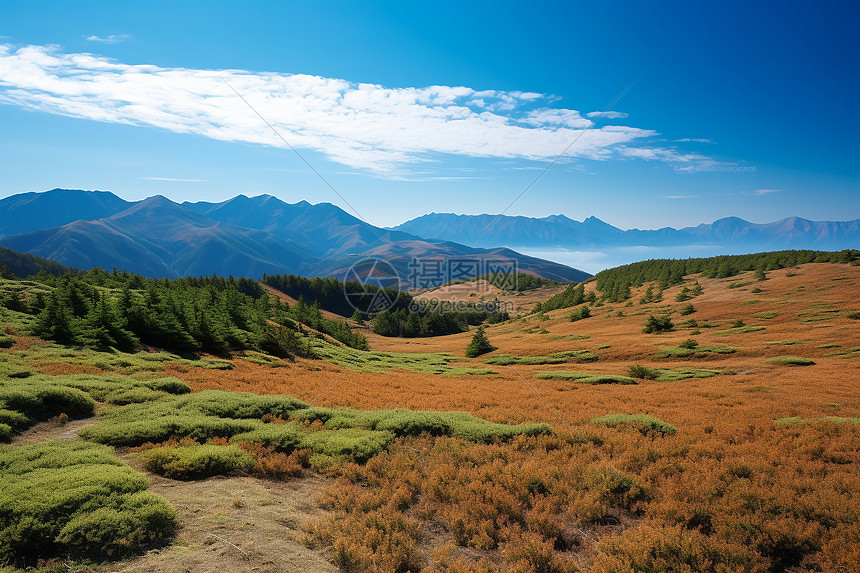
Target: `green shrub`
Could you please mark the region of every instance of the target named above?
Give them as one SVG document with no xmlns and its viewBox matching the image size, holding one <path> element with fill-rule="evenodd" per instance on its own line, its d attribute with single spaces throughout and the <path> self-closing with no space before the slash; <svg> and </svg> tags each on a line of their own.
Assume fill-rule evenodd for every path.
<svg viewBox="0 0 860 573">
<path fill-rule="evenodd" d="M 590 423 L 601 424 L 611 427 L 628 424 L 637 427 L 643 434 L 652 431 L 662 434 L 672 434 L 676 432 L 677 428 L 654 417 L 648 415 L 638 414 L 634 415 L 624 414 L 609 414 L 602 416 L 593 418 L 589 420 Z"/>
<path fill-rule="evenodd" d="M 577 371 L 553 370 L 555 371 L 539 371 L 535 374 L 538 379 L 558 380 L 576 380 L 593 376 L 592 373 Z"/>
<path fill-rule="evenodd" d="M 338 409 L 310 408 L 296 413 L 296 418 L 308 421 L 313 420 L 322 420 L 327 428 L 365 428 L 375 430 L 392 432 L 395 436 L 416 435 L 427 432 L 433 435 L 446 435 L 474 441 L 490 441 L 498 438 L 505 439 L 519 434 L 532 435 L 551 432 L 550 428 L 543 424 L 534 424 L 512 425 L 492 423 L 463 412 L 448 412 L 414 411 L 401 409 L 364 411 L 346 408 Z"/>
<path fill-rule="evenodd" d="M 348 459 L 360 463 L 366 462 L 370 458 L 383 450 L 394 438 L 394 434 L 386 431 L 366 430 L 355 428 L 342 429 L 322 432 L 308 432 L 301 441 L 301 447 L 310 449 L 318 454 L 337 459 Z"/>
<path fill-rule="evenodd" d="M 0 422 L 7 425 L 16 430 L 26 428 L 30 423 L 30 419 L 25 415 L 17 411 L 5 409 L 0 409 Z"/>
<path fill-rule="evenodd" d="M 731 354 L 737 351 L 737 347 L 723 346 L 697 346 L 694 348 L 687 348 L 677 347 L 661 348 L 655 356 L 658 358 L 696 358 L 705 357 L 709 354 Z"/>
<path fill-rule="evenodd" d="M 0 561 L 20 565 L 54 557 L 68 556 L 89 561 L 112 559 L 141 552 L 169 542 L 176 530 L 175 513 L 163 499 L 146 491 L 147 483 L 145 476 L 121 463 L 110 448 L 90 443 L 50 441 L 28 446 L 7 446 L 0 448 L 0 468 L 4 477 L 0 484 Z"/>
<path fill-rule="evenodd" d="M 654 317 L 654 315 L 650 315 L 646 320 L 643 332 L 646 333 L 657 333 L 669 331 L 673 329 L 674 325 L 669 316 Z"/>
<path fill-rule="evenodd" d="M 25 379 L 14 379 L 0 380 L 0 410 L 17 413 L 17 415 L 11 413 L 5 414 L 6 420 L 14 420 L 14 424 L 7 421 L 2 422 L 18 430 L 25 428 L 37 420 L 41 420 L 64 414 L 73 419 L 93 416 L 95 405 L 93 399 L 83 391 L 53 383 L 49 377 L 33 377 Z"/>
<path fill-rule="evenodd" d="M 632 378 L 627 376 L 617 375 L 596 375 L 578 379 L 577 382 L 585 384 L 594 385 L 610 384 L 633 385 L 638 383 Z"/>
<path fill-rule="evenodd" d="M 393 369 L 401 369 L 440 375 L 449 374 L 453 369 L 449 364 L 455 357 L 449 354 L 439 353 L 401 353 L 364 351 L 338 346 L 322 341 L 314 341 L 313 352 L 317 357 L 352 370 L 366 372 L 386 372 Z"/>
<path fill-rule="evenodd" d="M 856 425 L 860 425 L 860 418 L 854 417 L 825 416 L 818 418 L 805 418 L 798 416 L 787 417 L 776 419 L 774 423 L 780 426 L 791 426 L 804 424 L 812 422 L 837 423 L 850 423 Z"/>
<path fill-rule="evenodd" d="M 118 446 L 135 446 L 189 436 L 200 442 L 216 437 L 229 438 L 234 442 L 245 441 L 259 442 L 288 453 L 295 449 L 309 449 L 325 457 L 363 461 L 386 446 L 394 437 L 426 433 L 451 436 L 469 440 L 491 441 L 508 439 L 516 435 L 533 435 L 552 432 L 548 426 L 541 424 L 515 425 L 497 424 L 460 412 L 427 412 L 398 409 L 371 411 L 347 409 L 312 408 L 288 396 L 259 396 L 250 394 L 209 390 L 180 396 L 168 396 L 157 401 L 122 406 L 103 412 L 98 423 L 81 430 L 81 437 L 102 443 Z M 309 428 L 306 424 L 317 421 L 324 423 L 323 431 Z M 263 417 L 288 420 L 288 423 L 265 423 Z"/>
<path fill-rule="evenodd" d="M 568 316 L 569 320 L 573 322 L 577 321 L 591 317 L 591 313 L 588 306 L 583 306 L 578 309 L 571 312 Z"/>
<path fill-rule="evenodd" d="M 529 365 L 558 364 L 573 362 L 583 363 L 596 361 L 599 358 L 593 353 L 586 350 L 575 350 L 553 353 L 548 355 L 536 356 L 515 356 L 507 354 L 500 354 L 485 360 L 486 364 L 499 365 L 510 365 L 514 364 Z"/>
<path fill-rule="evenodd" d="M 101 507 L 91 512 L 76 515 L 61 530 L 57 538 L 58 543 L 69 548 L 69 556 L 88 561 L 114 559 L 128 555 L 139 553 L 150 547 L 166 544 L 173 536 L 176 529 L 176 517 L 175 512 L 168 502 L 159 496 L 147 491 L 141 491 L 128 496 L 120 509 L 109 507 Z"/>
<path fill-rule="evenodd" d="M 653 368 L 637 365 L 629 366 L 628 373 L 629 377 L 647 379 L 663 382 L 670 382 L 693 378 L 706 378 L 725 373 L 718 370 L 690 368 L 677 368 L 671 369 Z"/>
<path fill-rule="evenodd" d="M 132 420 L 104 419 L 94 425 L 81 430 L 80 435 L 86 439 L 114 446 L 138 446 L 148 442 L 156 443 L 165 441 L 169 439 L 189 436 L 195 439 L 204 441 L 216 437 L 225 437 L 255 429 L 263 423 L 258 420 L 240 420 L 201 415 L 162 415 L 149 419 L 136 419 Z M 138 405 L 133 404 L 122 408 L 127 408 Z"/>
<path fill-rule="evenodd" d="M 795 356 L 779 356 L 766 359 L 767 363 L 784 365 L 803 366 L 813 365 L 816 363 L 812 360 L 807 358 Z"/>
<path fill-rule="evenodd" d="M 10 348 L 15 344 L 15 340 L 12 336 L 4 335 L 0 335 L 0 348 Z"/>
<path fill-rule="evenodd" d="M 147 381 L 146 385 L 154 390 L 162 391 L 172 394 L 183 394 L 190 393 L 191 389 L 189 385 L 175 377 L 166 377 Z"/>
<path fill-rule="evenodd" d="M 636 364 L 638 365 L 631 365 L 628 369 L 628 377 L 652 380 L 656 380 L 659 375 L 659 371 L 653 368 L 643 366 Z"/>
<path fill-rule="evenodd" d="M 687 305 L 680 309 L 679 314 L 682 316 L 686 316 L 695 313 L 696 311 L 695 307 L 691 304 L 687 304 Z"/>
<path fill-rule="evenodd" d="M 734 327 L 718 331 L 716 334 L 720 336 L 753 332 L 765 330 L 767 328 L 764 326 L 741 326 L 739 327 Z"/>
<path fill-rule="evenodd" d="M 676 302 L 683 302 L 689 300 L 695 296 L 692 290 L 685 286 L 684 286 L 679 293 L 675 297 Z"/>
<path fill-rule="evenodd" d="M 690 368 L 680 367 L 682 368 L 664 369 L 654 369 L 657 373 L 656 381 L 661 382 L 671 382 L 683 380 L 691 378 L 707 378 L 723 374 L 730 374 L 721 370 Z"/>
<path fill-rule="evenodd" d="M 769 320 L 779 316 L 778 312 L 770 311 L 761 311 L 752 315 L 756 318 L 764 319 Z"/>
<path fill-rule="evenodd" d="M 684 341 L 678 345 L 678 348 L 689 349 L 694 349 L 699 347 L 699 343 L 691 338 Z"/>
<path fill-rule="evenodd" d="M 635 380 L 627 376 L 598 374 L 574 371 L 539 371 L 535 376 L 540 379 L 563 380 L 572 380 L 580 383 L 593 385 L 608 384 L 622 384 L 627 385 L 632 384 L 636 384 Z"/>
<path fill-rule="evenodd" d="M 183 444 L 175 447 L 167 446 L 145 450 L 139 454 L 144 461 L 145 466 L 151 471 L 168 478 L 180 480 L 189 480 L 200 479 L 217 475 L 230 475 L 249 470 L 254 463 L 254 458 L 249 454 L 235 445 L 196 444 L 190 445 Z"/>
<path fill-rule="evenodd" d="M 115 405 L 124 405 L 134 403 L 139 403 L 152 401 L 158 399 L 167 395 L 167 393 L 154 390 L 150 388 L 137 386 L 130 388 L 118 389 L 106 395 L 103 401 Z"/>
</svg>

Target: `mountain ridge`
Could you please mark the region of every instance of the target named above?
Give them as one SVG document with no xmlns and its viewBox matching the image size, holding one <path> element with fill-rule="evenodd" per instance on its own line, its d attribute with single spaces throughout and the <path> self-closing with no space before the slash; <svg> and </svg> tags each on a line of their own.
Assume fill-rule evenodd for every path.
<svg viewBox="0 0 860 573">
<path fill-rule="evenodd" d="M 522 248 L 568 249 L 717 244 L 743 249 L 776 250 L 788 248 L 839 250 L 860 245 L 860 221 L 813 221 L 799 217 L 790 217 L 769 223 L 753 223 L 738 217 L 728 217 L 691 227 L 621 230 L 592 215 L 579 222 L 560 213 L 539 218 L 493 214 L 461 215 L 450 213 L 430 213 L 391 228 L 374 227 L 331 203 L 287 203 L 271 195 L 238 195 L 222 202 L 175 202 L 159 194 L 140 201 L 126 201 L 110 192 L 54 189 L 41 193 L 23 193 L 0 200 L 0 244 L 14 250 L 46 258 L 74 268 L 114 267 L 156 277 L 216 274 L 242 276 L 281 274 L 340 277 L 364 258 L 388 260 L 402 281 L 413 272 L 415 260 L 471 260 L 483 265 L 494 260 L 528 273 L 554 280 L 580 282 L 591 275 L 575 268 L 517 252 Z"/>
<path fill-rule="evenodd" d="M 154 277 L 171 277 L 213 274 L 256 277 L 266 274 L 288 274 L 340 277 L 364 258 L 373 257 L 387 261 L 404 283 L 416 259 L 438 259 L 465 258 L 484 265 L 491 260 L 517 266 L 519 271 L 556 280 L 577 282 L 592 276 L 574 268 L 500 248 L 491 249 L 473 248 L 446 241 L 429 241 L 407 233 L 372 226 L 329 203 L 311 204 L 305 201 L 290 205 L 268 194 L 251 197 L 241 195 L 220 203 L 200 202 L 179 204 L 159 195 L 135 202 L 109 200 L 107 208 L 86 198 L 93 207 L 93 218 L 72 220 L 49 228 L 44 221 L 66 221 L 81 212 L 66 214 L 51 212 L 63 209 L 66 202 L 64 190 L 51 190 L 48 200 L 41 199 L 41 209 L 48 217 L 36 216 L 31 208 L 17 196 L 0 200 L 0 213 L 20 220 L 18 229 L 30 228 L 25 232 L 0 237 L 0 244 L 20 252 L 36 255 L 78 268 L 97 266 L 131 271 Z M 68 191 L 71 196 L 92 197 L 93 192 Z M 437 278 L 440 283 L 450 278 L 446 276 Z"/>
<path fill-rule="evenodd" d="M 693 244 L 742 244 L 746 247 L 836 249 L 860 245 L 860 219 L 841 221 L 814 221 L 795 216 L 768 223 L 753 223 L 738 217 L 728 217 L 690 227 L 649 229 L 619 229 L 592 215 L 580 222 L 560 214 L 538 218 L 502 215 L 459 215 L 451 213 L 430 213 L 390 228 L 433 239 L 447 240 L 486 247 L 492 245 L 503 244 L 511 248 L 544 248 L 650 246 L 677 246 Z"/>
</svg>

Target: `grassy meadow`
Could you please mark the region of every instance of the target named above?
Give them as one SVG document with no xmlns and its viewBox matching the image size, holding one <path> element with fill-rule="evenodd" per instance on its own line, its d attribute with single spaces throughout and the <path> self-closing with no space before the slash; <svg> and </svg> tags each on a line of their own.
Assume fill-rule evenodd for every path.
<svg viewBox="0 0 860 573">
<path fill-rule="evenodd" d="M 32 334 L 40 318 L 25 306 L 52 293 L 50 284 L 2 279 L 0 288 L 0 441 L 0 571 L 183 571 L 187 570 L 437 572 L 849 571 L 860 559 L 860 408 L 855 377 L 860 373 L 859 266 L 831 263 L 806 263 L 766 272 L 694 273 L 670 281 L 597 278 L 575 293 L 562 286 L 539 286 L 546 308 L 535 308 L 534 292 L 496 294 L 520 300 L 516 316 L 485 328 L 495 351 L 476 358 L 464 356 L 474 330 L 443 336 L 407 338 L 376 335 L 368 324 L 279 308 L 291 338 L 288 348 L 271 342 L 259 291 L 245 301 L 251 321 L 237 317 L 222 338 L 234 347 L 214 355 L 199 349 L 183 351 L 142 343 L 126 352 L 108 344 L 94 344 L 91 330 L 77 342 L 50 341 Z M 468 297 L 469 282 L 447 287 L 453 299 Z M 664 326 L 643 333 L 651 316 Z M 572 308 L 590 308 L 571 321 Z M 319 329 L 299 321 L 310 315 Z"/>
</svg>

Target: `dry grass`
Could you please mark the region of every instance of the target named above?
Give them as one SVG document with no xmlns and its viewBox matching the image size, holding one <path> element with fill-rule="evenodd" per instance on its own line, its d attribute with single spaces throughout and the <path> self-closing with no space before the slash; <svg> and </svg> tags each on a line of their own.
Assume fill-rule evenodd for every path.
<svg viewBox="0 0 860 573">
<path fill-rule="evenodd" d="M 399 542 L 406 562 L 458 570 L 496 570 L 511 567 L 534 567 L 534 561 L 505 560 L 514 555 L 544 556 L 550 572 L 570 566 L 570 552 L 553 549 L 551 522 L 566 531 L 576 527 L 591 538 L 608 537 L 597 545 L 580 534 L 573 550 L 584 570 L 611 571 L 614 563 L 632 563 L 637 553 L 659 547 L 682 556 L 717 554 L 749 571 L 765 567 L 815 566 L 826 569 L 854 562 L 858 557 L 850 516 L 860 511 L 855 465 L 860 462 L 860 429 L 852 424 L 807 424 L 785 427 L 773 423 L 780 418 L 818 419 L 833 414 L 831 404 L 839 404 L 839 417 L 860 418 L 856 387 L 858 323 L 843 314 L 854 307 L 860 284 L 860 268 L 821 264 L 770 272 L 764 290 L 752 305 L 746 288 L 725 288 L 729 283 L 749 280 L 744 276 L 721 280 L 696 277 L 705 290 L 696 300 L 696 321 L 711 325 L 694 336 L 702 346 L 733 346 L 738 351 L 673 361 L 735 375 L 662 382 L 642 379 L 637 385 L 579 385 L 561 380 L 540 380 L 536 375 L 547 366 L 522 364 L 493 367 L 499 373 L 482 376 L 443 376 L 397 369 L 382 373 L 358 372 L 316 361 L 300 360 L 277 370 L 237 360 L 235 370 L 222 372 L 171 364 L 165 368 L 198 389 L 213 388 L 288 394 L 326 406 L 463 410 L 496 422 L 543 421 L 554 425 L 569 443 L 593 442 L 604 460 L 645 487 L 650 496 L 634 516 L 611 502 L 600 510 L 616 516 L 613 527 L 589 524 L 584 514 L 559 513 L 564 500 L 551 496 L 545 520 L 528 527 L 489 530 L 492 548 L 479 550 L 457 538 L 456 527 L 438 516 L 455 515 L 445 503 L 427 514 L 427 499 L 415 493 L 414 505 L 403 506 Z M 570 323 L 565 309 L 489 327 L 488 336 L 500 354 L 535 357 L 581 349 L 595 351 L 599 361 L 576 366 L 587 374 L 626 374 L 632 364 L 666 368 L 654 355 L 661 347 L 675 347 L 690 337 L 691 327 L 654 337 L 641 334 L 643 315 L 684 305 L 671 303 L 681 285 L 664 291 L 664 303 L 640 305 L 635 291 L 632 302 L 597 307 L 590 320 Z M 361 523 L 359 494 L 390 500 L 390 490 L 347 482 L 326 493 L 344 501 L 328 505 L 340 519 L 316 523 L 318 540 L 329 539 L 344 560 L 352 556 L 371 570 L 384 571 L 387 560 L 366 551 L 371 538 L 351 534 Z M 451 367 L 476 367 L 483 362 L 462 357 L 472 333 L 425 339 L 390 339 L 367 333 L 373 351 L 454 354 Z M 600 428 L 587 421 L 612 413 L 652 416 L 678 429 L 656 441 L 632 427 Z M 803 339 L 805 355 L 816 363 L 803 369 L 766 363 L 785 349 L 767 342 Z M 750 326 L 767 326 L 766 333 L 730 331 L 737 319 Z M 487 497 L 502 499 L 521 486 L 516 479 Z M 385 502 L 374 515 L 381 521 L 394 518 Z M 541 447 L 524 445 L 531 460 L 541 460 Z M 595 458 L 581 460 L 594 472 L 607 465 Z M 402 459 L 404 476 L 427 463 L 417 458 L 415 468 Z M 841 509 L 827 518 L 817 508 L 823 506 Z M 529 521 L 529 513 L 505 518 Z M 463 528 L 482 527 L 465 519 Z M 851 351 L 827 356 L 835 348 Z M 395 479 L 393 487 L 412 487 Z M 692 570 L 706 565 L 690 560 Z M 669 559 L 663 567 L 680 567 Z M 835 274 L 847 277 L 833 283 Z M 815 290 L 822 283 L 833 288 Z"/>
<path fill-rule="evenodd" d="M 547 422 L 558 430 L 556 437 L 524 438 L 502 445 L 463 445 L 449 438 L 399 439 L 384 457 L 391 463 L 341 467 L 321 498 L 334 519 L 320 513 L 312 528 L 320 550 L 342 558 L 369 559 L 360 569 L 386 571 L 397 547 L 413 569 L 464 571 L 470 570 L 625 571 L 643 555 L 656 555 L 642 570 L 844 570 L 860 560 L 856 515 L 860 514 L 860 425 L 816 421 L 829 417 L 860 418 L 855 376 L 860 368 L 860 322 L 847 317 L 860 291 L 860 266 L 812 264 L 769 273 L 760 293 L 727 286 L 752 280 L 752 272 L 728 279 L 696 278 L 704 289 L 692 318 L 715 326 L 693 335 L 702 346 L 736 346 L 735 353 L 655 360 L 659 348 L 676 347 L 691 336 L 692 326 L 657 336 L 640 334 L 645 315 L 669 308 L 679 310 L 685 303 L 672 303 L 682 284 L 665 290 L 661 304 L 637 304 L 645 287 L 634 289 L 631 306 L 620 303 L 593 308 L 591 319 L 571 323 L 563 309 L 486 328 L 497 354 L 534 357 L 582 349 L 596 353 L 598 361 L 575 366 L 584 373 L 625 375 L 632 364 L 655 368 L 686 367 L 734 374 L 665 382 L 638 379 L 636 385 L 585 385 L 536 377 L 547 366 L 523 364 L 492 367 L 498 374 L 446 376 L 400 369 L 377 373 L 355 371 L 326 362 L 299 359 L 278 369 L 237 359 L 231 372 L 165 362 L 163 370 L 198 389 L 210 388 L 290 395 L 315 405 L 372 409 L 462 410 L 495 422 Z M 187 558 L 195 571 L 202 553 L 224 544 L 203 545 L 211 522 L 182 507 L 184 495 L 203 495 L 204 481 L 199 492 L 175 493 L 186 542 L 200 547 L 176 546 L 138 570 L 181 570 L 172 565 Z M 472 333 L 422 339 L 392 339 L 365 332 L 374 352 L 451 353 L 450 367 L 484 367 L 483 360 L 463 357 Z M 611 428 L 588 423 L 593 418 L 615 413 L 650 416 L 678 428 L 675 433 L 656 437 L 624 424 Z M 803 340 L 803 355 L 816 363 L 802 369 L 767 363 L 787 350 L 768 342 Z M 252 528 L 243 524 L 237 537 L 277 563 L 283 547 L 250 535 Z M 635 499 L 600 495 L 616 471 L 643 493 Z M 199 502 L 229 504 L 231 478 L 212 482 L 224 499 Z M 249 505 L 244 520 L 255 521 L 258 514 L 270 526 L 268 510 Z M 730 332 L 736 320 L 768 330 L 759 332 Z M 392 524 L 388 537 L 373 537 L 377 524 Z M 773 421 L 793 417 L 814 422 L 785 426 Z M 716 554 L 723 564 L 695 560 Z M 152 489 L 169 497 L 158 478 Z M 392 543 L 377 556 L 380 540 Z"/>
</svg>

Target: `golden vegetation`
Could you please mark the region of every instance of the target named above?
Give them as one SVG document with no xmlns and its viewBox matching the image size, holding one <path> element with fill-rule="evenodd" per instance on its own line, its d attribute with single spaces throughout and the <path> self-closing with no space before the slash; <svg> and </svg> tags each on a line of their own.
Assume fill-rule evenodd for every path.
<svg viewBox="0 0 860 573">
<path fill-rule="evenodd" d="M 348 571 L 585 571 L 622 573 L 643 571 L 847 571 L 860 560 L 860 403 L 855 385 L 860 355 L 856 295 L 860 290 L 860 268 L 847 265 L 809 264 L 767 273 L 766 281 L 754 280 L 752 272 L 721 280 L 695 276 L 662 292 L 660 302 L 643 296 L 648 284 L 632 291 L 630 301 L 592 306 L 590 317 L 571 323 L 565 308 L 489 326 L 486 333 L 498 351 L 472 361 L 462 355 L 473 333 L 421 339 L 392 339 L 365 333 L 373 352 L 448 354 L 452 375 L 395 368 L 377 373 L 310 359 L 277 362 L 235 359 L 233 370 L 216 370 L 188 362 L 166 361 L 157 376 L 174 375 L 196 390 L 213 389 L 289 395 L 318 407 L 461 411 L 502 423 L 544 422 L 556 429 L 553 435 L 517 436 L 506 442 L 476 443 L 449 436 L 402 435 L 364 463 L 342 462 L 324 471 L 333 479 L 318 501 L 329 512 L 304 524 L 308 543 Z M 243 442 L 237 446 L 255 460 L 248 472 L 280 480 L 308 471 L 308 454 Z M 801 368 L 779 364 L 788 350 L 772 341 L 801 341 L 800 354 L 812 363 Z M 675 329 L 659 334 L 642 334 L 642 324 L 650 315 L 671 317 Z M 590 352 L 597 360 L 575 365 L 543 359 L 576 350 Z M 694 312 L 681 318 L 678 294 L 699 283 Z M 583 378 L 632 376 L 637 384 L 581 384 Z M 491 372 L 476 377 L 455 370 L 487 366 L 485 360 L 498 356 Z M 57 373 L 92 372 L 98 367 L 81 363 Z M 217 438 L 208 445 L 228 447 Z M 735 352 L 704 351 L 731 347 Z"/>
</svg>

